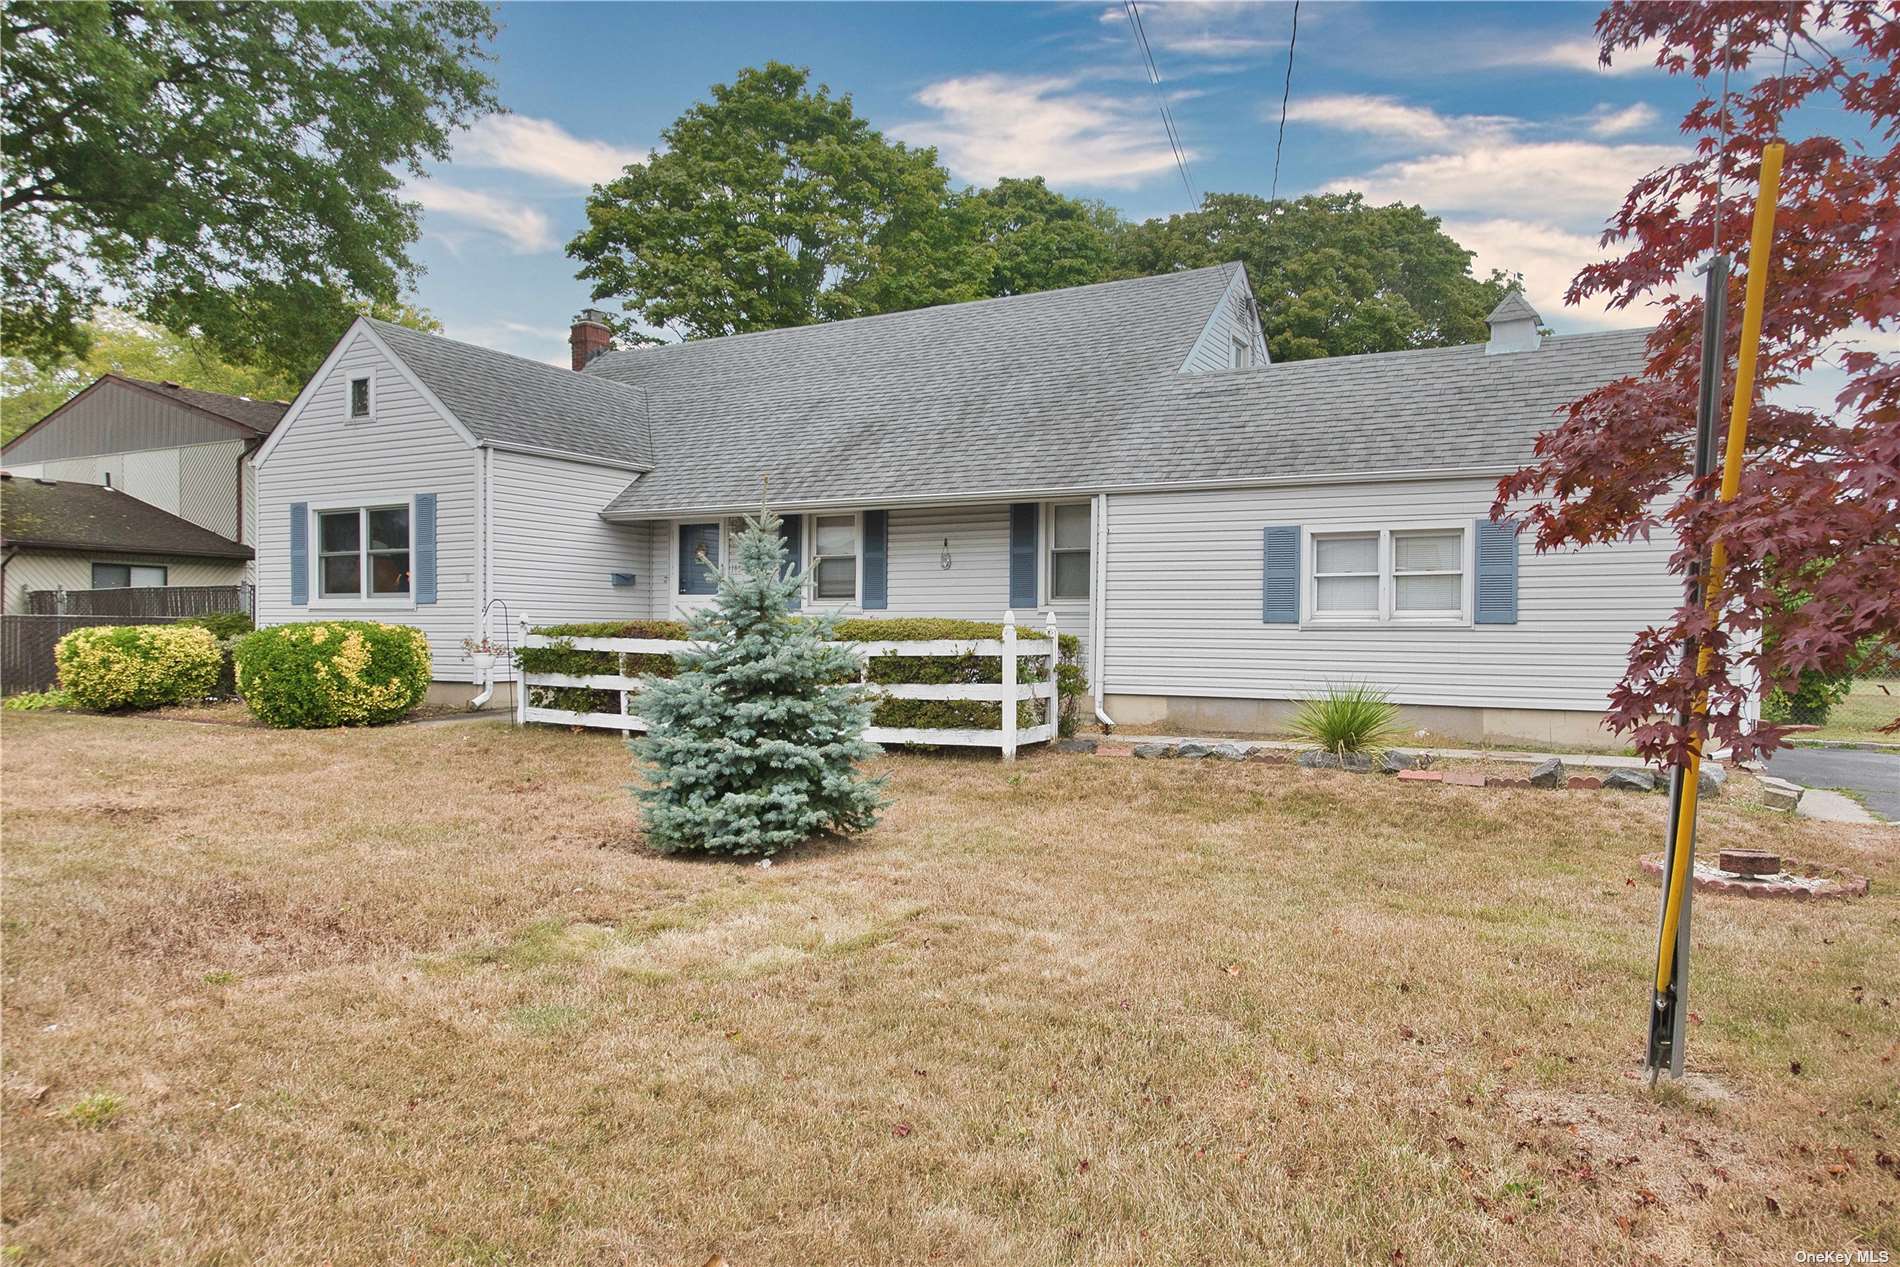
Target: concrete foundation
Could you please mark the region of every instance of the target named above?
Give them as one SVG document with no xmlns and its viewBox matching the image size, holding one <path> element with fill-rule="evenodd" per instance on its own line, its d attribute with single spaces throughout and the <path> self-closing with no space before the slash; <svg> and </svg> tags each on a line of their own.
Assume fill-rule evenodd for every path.
<svg viewBox="0 0 1900 1267">
<path fill-rule="evenodd" d="M 1399 705 L 1403 732 L 1428 731 L 1434 736 L 1474 743 L 1489 742 L 1527 744 L 1550 750 L 1622 747 L 1623 741 L 1605 727 L 1603 714 L 1579 711 L 1412 705 Z M 1267 735 L 1284 734 L 1301 701 L 1291 700 L 1108 694 L 1104 707 L 1120 726 L 1163 726 L 1168 733 L 1186 735 L 1216 732 Z"/>
<path fill-rule="evenodd" d="M 431 682 L 423 703 L 430 705 L 465 705 L 481 691 L 481 686 L 475 683 L 435 680 Z M 495 692 L 485 706 L 487 710 L 512 710 L 514 705 L 513 684 L 505 681 L 496 684 Z"/>
</svg>

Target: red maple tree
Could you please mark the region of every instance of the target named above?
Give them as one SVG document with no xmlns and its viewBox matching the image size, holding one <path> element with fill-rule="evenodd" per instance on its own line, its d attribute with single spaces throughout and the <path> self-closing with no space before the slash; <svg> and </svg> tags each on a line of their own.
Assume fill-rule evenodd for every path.
<svg viewBox="0 0 1900 1267">
<path fill-rule="evenodd" d="M 1711 741 L 1747 758 L 1780 745 L 1784 728 L 1748 725 L 1742 708 L 1755 682 L 1792 691 L 1801 672 L 1842 673 L 1871 639 L 1891 645 L 1900 626 L 1900 356 L 1872 349 L 1900 328 L 1900 14 L 1890 0 L 1692 4 L 1618 0 L 1597 18 L 1602 60 L 1650 52 L 1668 74 L 1694 76 L 1707 88 L 1681 125 L 1694 144 L 1692 157 L 1643 177 L 1630 192 L 1602 239 L 1617 255 L 1579 272 L 1565 301 L 1601 296 L 1614 308 L 1650 300 L 1660 312 L 1642 375 L 1617 381 L 1573 403 L 1561 424 L 1538 439 L 1532 463 L 1501 482 L 1493 517 L 1517 516 L 1539 551 L 1642 537 L 1666 527 L 1679 539 L 1671 567 L 1682 575 L 1721 538 L 1729 563 L 1710 610 L 1685 598 L 1670 620 L 1636 636 L 1623 679 L 1611 692 L 1610 720 L 1647 757 L 1679 761 L 1689 738 L 1676 716 L 1706 691 Z M 1755 401 L 1739 495 L 1727 504 L 1716 498 L 1748 268 L 1748 237 L 1763 146 L 1776 138 L 1786 143 L 1758 366 L 1757 392 L 1771 392 L 1826 364 L 1845 369 L 1848 381 L 1830 409 L 1820 411 Z M 1692 480 L 1703 301 L 1679 283 L 1709 252 L 1719 221 L 1720 249 L 1735 261 L 1726 322 L 1727 377 L 1715 434 L 1716 471 L 1703 481 Z M 1706 674 L 1682 651 L 1693 642 L 1712 651 Z"/>
</svg>

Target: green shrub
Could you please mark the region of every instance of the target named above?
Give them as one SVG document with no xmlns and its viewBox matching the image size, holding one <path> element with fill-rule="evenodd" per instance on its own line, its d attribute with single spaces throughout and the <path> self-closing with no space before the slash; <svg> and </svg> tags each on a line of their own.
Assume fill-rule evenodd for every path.
<svg viewBox="0 0 1900 1267">
<path fill-rule="evenodd" d="M 1762 701 L 1762 719 L 1773 724 L 1824 725 L 1833 707 L 1850 693 L 1854 679 L 1851 674 L 1833 675 L 1804 670 L 1799 676 L 1795 691 L 1771 690 Z"/>
<path fill-rule="evenodd" d="M 206 628 L 216 637 L 223 640 L 230 640 L 252 632 L 255 627 L 252 617 L 248 614 L 236 611 L 226 611 L 203 614 L 178 620 L 177 625 Z"/>
<path fill-rule="evenodd" d="M 431 658 L 427 639 L 419 630 L 406 626 L 363 621 L 337 620 L 273 626 L 240 638 L 234 650 L 237 689 L 256 718 L 274 727 L 314 728 L 385 723 L 403 717 L 421 702 L 431 681 Z"/>
<path fill-rule="evenodd" d="M 562 645 L 518 650 L 516 660 L 523 672 L 574 675 L 614 674 L 668 678 L 675 672 L 669 654 L 595 652 L 575 649 L 568 640 L 583 638 L 642 638 L 683 641 L 689 634 L 682 622 L 641 620 L 581 622 L 535 627 L 535 633 L 563 640 Z M 837 637 L 852 642 L 1000 639 L 1001 623 L 925 617 L 861 617 L 838 622 Z M 875 704 L 873 725 L 894 728 L 1001 729 L 1001 704 L 987 702 L 883 699 Z M 870 680 L 876 683 L 1001 683 L 1001 660 L 996 657 L 957 657 L 877 657 L 870 661 Z M 1079 701 L 1089 690 L 1076 635 L 1059 634 L 1058 687 L 1060 733 L 1074 732 Z M 620 712 L 619 691 L 571 687 L 534 687 L 529 690 L 530 705 L 579 712 Z M 1024 701 L 1018 705 L 1018 726 L 1040 725 L 1042 701 Z M 1046 660 L 1026 658 L 1018 661 L 1020 680 L 1039 680 L 1047 671 Z M 1041 637 L 1041 628 L 1019 625 L 1020 638 Z"/>
<path fill-rule="evenodd" d="M 201 700 L 214 692 L 221 660 L 217 642 L 209 630 L 171 625 L 97 626 L 75 630 L 59 640 L 55 652 L 61 690 L 79 707 L 103 711 L 151 708 Z"/>
<path fill-rule="evenodd" d="M 1290 727 L 1295 736 L 1334 754 L 1362 753 L 1384 748 L 1397 732 L 1398 710 L 1381 690 L 1364 684 L 1329 685 L 1325 694 L 1303 701 Z"/>
<path fill-rule="evenodd" d="M 75 707 L 74 700 L 64 692 L 57 689 L 41 692 L 20 692 L 0 700 L 0 707 L 13 711 L 44 711 L 69 709 Z"/>
</svg>

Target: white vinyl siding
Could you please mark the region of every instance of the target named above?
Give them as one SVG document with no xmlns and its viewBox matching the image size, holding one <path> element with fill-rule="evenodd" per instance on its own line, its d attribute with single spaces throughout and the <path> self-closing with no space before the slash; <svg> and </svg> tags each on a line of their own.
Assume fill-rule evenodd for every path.
<svg viewBox="0 0 1900 1267">
<path fill-rule="evenodd" d="M 649 618 L 665 574 L 655 572 L 649 554 L 649 525 L 617 525 L 602 520 L 597 512 L 634 480 L 632 473 L 572 461 L 494 450 L 488 467 L 491 486 L 492 596 L 505 600 L 514 617 L 525 612 L 537 623 Z M 633 587 L 616 587 L 611 581 L 615 573 L 635 575 Z M 499 635 L 498 613 L 491 622 L 490 635 Z"/>
<path fill-rule="evenodd" d="M 1405 704 L 1603 711 L 1636 631 L 1664 617 L 1679 602 L 1680 584 L 1665 568 L 1673 543 L 1662 533 L 1653 541 L 1539 556 L 1527 541 L 1520 545 L 1519 618 L 1515 625 L 1389 621 L 1297 626 L 1261 622 L 1262 527 L 1277 524 L 1299 524 L 1309 536 L 1302 570 L 1311 570 L 1313 536 L 1381 525 L 1465 524 L 1489 513 L 1496 481 L 1470 478 L 1111 496 L 1106 610 L 1109 694 L 1296 700 L 1340 681 L 1368 682 Z"/>
<path fill-rule="evenodd" d="M 420 628 L 430 640 L 435 679 L 466 682 L 474 676 L 461 642 L 476 632 L 480 565 L 478 534 L 480 455 L 359 329 L 298 411 L 282 422 L 268 461 L 257 470 L 258 624 L 264 625 L 329 618 L 367 618 Z M 437 494 L 437 603 L 374 611 L 361 601 L 325 603 L 313 586 L 308 606 L 290 604 L 289 507 L 299 501 L 318 507 L 385 505 L 408 500 L 418 493 Z M 373 370 L 378 374 L 374 431 L 347 421 L 347 380 Z"/>
<path fill-rule="evenodd" d="M 1252 311 L 1252 294 L 1243 270 L 1236 270 L 1235 276 L 1180 367 L 1181 374 L 1199 374 L 1267 364 L 1269 359 L 1259 324 Z M 1245 348 L 1245 360 L 1238 359 L 1236 342 Z"/>
<path fill-rule="evenodd" d="M 238 464 L 246 442 L 234 439 L 172 448 L 144 449 L 96 456 L 65 458 L 45 462 L 39 473 L 43 478 L 100 485 L 109 482 L 116 489 L 235 541 L 241 541 L 238 496 Z"/>
</svg>

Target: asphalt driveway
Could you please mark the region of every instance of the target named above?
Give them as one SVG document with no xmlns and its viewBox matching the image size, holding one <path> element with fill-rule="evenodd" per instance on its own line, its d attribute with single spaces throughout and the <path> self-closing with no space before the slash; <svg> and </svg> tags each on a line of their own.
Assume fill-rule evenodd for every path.
<svg viewBox="0 0 1900 1267">
<path fill-rule="evenodd" d="M 1900 821 L 1900 753 L 1879 752 L 1848 749 L 1788 748 L 1776 752 L 1768 762 L 1768 773 L 1806 787 L 1850 790 L 1858 794 L 1872 813 L 1889 821 Z"/>
</svg>

